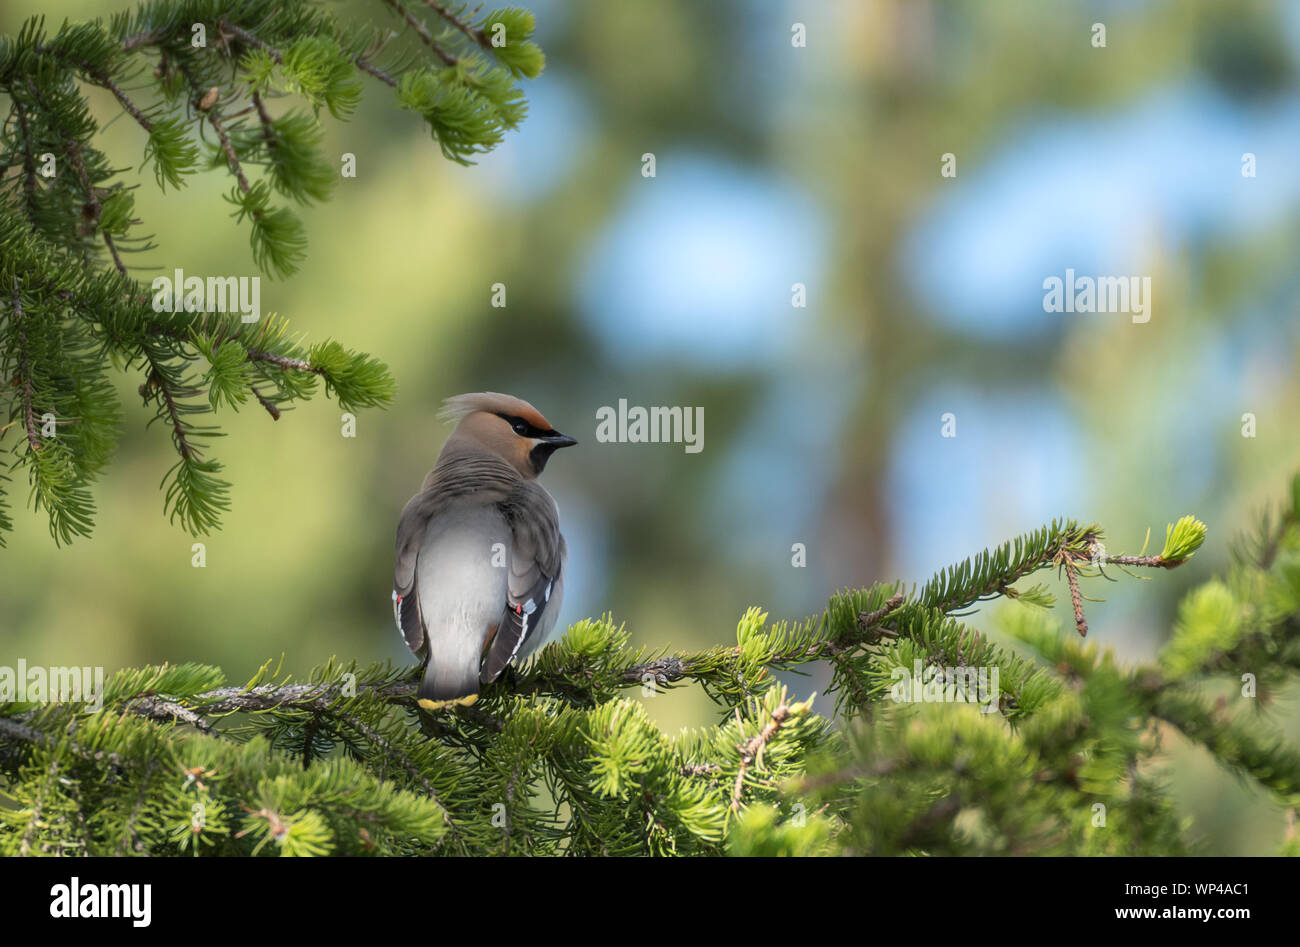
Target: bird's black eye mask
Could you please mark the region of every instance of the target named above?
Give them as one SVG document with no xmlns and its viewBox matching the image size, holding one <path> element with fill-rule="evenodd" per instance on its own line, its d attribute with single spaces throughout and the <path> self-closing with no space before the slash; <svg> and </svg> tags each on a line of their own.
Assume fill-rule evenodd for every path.
<svg viewBox="0 0 1300 947">
<path fill-rule="evenodd" d="M 523 418 L 502 413 L 497 415 L 508 422 L 517 435 L 540 441 L 529 451 L 529 460 L 535 475 L 541 475 L 551 455 L 558 449 L 577 444 L 577 440 L 552 429 L 546 430 L 539 429 Z"/>
<path fill-rule="evenodd" d="M 507 421 L 517 435 L 530 438 L 543 438 L 556 436 L 557 432 L 553 430 L 542 430 L 521 417 L 513 416 L 504 413 L 496 412 L 497 416 Z"/>
</svg>

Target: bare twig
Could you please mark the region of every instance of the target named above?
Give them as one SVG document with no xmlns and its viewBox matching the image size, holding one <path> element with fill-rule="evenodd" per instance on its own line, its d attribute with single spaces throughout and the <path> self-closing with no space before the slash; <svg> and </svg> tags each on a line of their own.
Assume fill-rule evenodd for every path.
<svg viewBox="0 0 1300 947">
<path fill-rule="evenodd" d="M 246 194 L 250 189 L 250 185 L 237 156 L 232 143 L 218 115 L 215 110 L 209 110 L 206 117 L 218 136 L 222 149 L 226 156 L 229 167 L 236 177 L 241 191 Z"/>
<path fill-rule="evenodd" d="M 1102 556 L 1101 562 L 1118 565 L 1170 569 L 1181 565 L 1184 560 L 1167 560 L 1158 555 L 1148 556 L 1120 556 Z"/>
<path fill-rule="evenodd" d="M 140 390 L 142 396 L 147 397 L 156 391 L 167 413 L 169 422 L 173 430 L 173 436 L 177 449 L 185 460 L 201 457 L 201 451 L 189 441 L 179 406 L 170 384 L 161 371 L 153 355 L 146 348 L 144 355 L 150 366 L 150 372 Z"/>
<path fill-rule="evenodd" d="M 871 612 L 863 612 L 858 617 L 858 625 L 864 631 L 868 631 L 876 627 L 890 614 L 902 605 L 905 600 L 903 592 L 898 592 L 886 601 L 881 608 Z"/>
<path fill-rule="evenodd" d="M 396 79 L 384 71 L 360 56 L 352 56 L 351 59 L 358 68 L 374 77 L 379 79 L 391 87 L 396 88 L 398 83 Z"/>
<path fill-rule="evenodd" d="M 271 417 L 274 420 L 278 421 L 283 413 L 278 406 L 263 395 L 256 386 L 250 384 L 250 389 L 258 401 Z"/>
<path fill-rule="evenodd" d="M 80 60 L 77 64 L 93 83 L 109 90 L 124 108 L 146 132 L 153 133 L 153 123 L 135 103 L 107 73 L 96 69 L 88 63 Z"/>
<path fill-rule="evenodd" d="M 791 708 L 783 701 L 771 714 L 762 731 L 746 743 L 741 749 L 741 761 L 733 789 L 730 811 L 738 812 L 742 799 L 744 778 L 749 766 L 753 764 L 762 765 L 762 753 L 767 744 L 779 730 L 789 715 Z"/>
<path fill-rule="evenodd" d="M 167 36 L 166 32 L 161 30 L 156 30 L 137 34 L 126 38 L 123 43 L 123 50 L 128 53 L 133 52 L 143 47 L 154 45 Z"/>
<path fill-rule="evenodd" d="M 264 351 L 248 349 L 246 353 L 247 360 L 268 363 L 283 369 L 319 374 L 323 374 L 324 369 L 303 360 Z"/>
<path fill-rule="evenodd" d="M 199 714 L 177 702 L 153 695 L 147 695 L 133 699 L 126 705 L 128 710 L 158 721 L 180 720 L 204 732 L 211 732 L 211 724 Z"/>
<path fill-rule="evenodd" d="M 220 32 L 228 33 L 237 37 L 246 44 L 265 51 L 279 64 L 283 64 L 283 57 L 280 51 L 241 27 L 223 19 L 218 21 L 218 27 Z"/>
<path fill-rule="evenodd" d="M 65 140 L 65 147 L 87 197 L 86 214 L 92 232 L 97 229 L 102 212 L 102 203 L 86 169 L 79 143 L 72 140 Z M 127 275 L 127 270 L 119 254 L 113 239 L 107 232 L 99 231 L 112 257 L 115 267 L 123 276 Z"/>
<path fill-rule="evenodd" d="M 722 768 L 720 764 L 714 763 L 699 763 L 697 764 L 684 764 L 679 769 L 679 773 L 684 776 L 693 777 L 703 777 L 716 775 Z"/>
<path fill-rule="evenodd" d="M 1083 609 L 1081 593 L 1077 577 L 1077 570 L 1070 564 L 1066 563 L 1063 567 L 1069 587 L 1076 627 L 1081 637 L 1086 637 L 1088 630 L 1088 626 Z"/>
</svg>

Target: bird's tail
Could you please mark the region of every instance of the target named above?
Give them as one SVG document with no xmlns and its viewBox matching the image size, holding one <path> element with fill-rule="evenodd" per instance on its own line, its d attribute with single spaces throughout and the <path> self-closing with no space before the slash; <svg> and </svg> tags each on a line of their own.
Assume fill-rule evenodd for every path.
<svg viewBox="0 0 1300 947">
<path fill-rule="evenodd" d="M 420 708 L 431 711 L 455 705 L 471 706 L 478 698 L 479 676 L 475 668 L 453 668 L 430 659 L 426 666 L 424 676 L 416 698 Z"/>
</svg>

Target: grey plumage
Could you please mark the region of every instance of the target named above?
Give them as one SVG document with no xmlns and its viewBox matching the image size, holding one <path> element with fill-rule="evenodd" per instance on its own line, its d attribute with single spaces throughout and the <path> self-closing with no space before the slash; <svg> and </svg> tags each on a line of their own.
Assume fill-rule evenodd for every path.
<svg viewBox="0 0 1300 947">
<path fill-rule="evenodd" d="M 481 684 L 496 680 L 509 664 L 523 660 L 542 645 L 554 630 L 562 598 L 566 549 L 554 500 L 536 480 L 552 451 L 577 442 L 553 429 L 532 405 L 507 395 L 484 393 L 450 399 L 447 413 L 460 421 L 418 494 L 406 504 L 398 524 L 393 598 L 395 618 L 409 648 L 428 661 L 418 696 L 423 707 L 435 708 L 451 702 L 472 703 Z"/>
</svg>

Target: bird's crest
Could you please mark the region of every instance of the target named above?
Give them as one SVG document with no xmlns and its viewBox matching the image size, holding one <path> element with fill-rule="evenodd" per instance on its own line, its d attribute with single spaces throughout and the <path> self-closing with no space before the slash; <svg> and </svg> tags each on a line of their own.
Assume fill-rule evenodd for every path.
<svg viewBox="0 0 1300 947">
<path fill-rule="evenodd" d="M 445 420 L 458 421 L 471 414 L 480 411 L 519 417 L 543 431 L 551 430 L 552 426 L 537 409 L 527 402 L 507 394 L 492 392 L 478 392 L 459 395 L 446 399 L 438 416 Z"/>
</svg>

